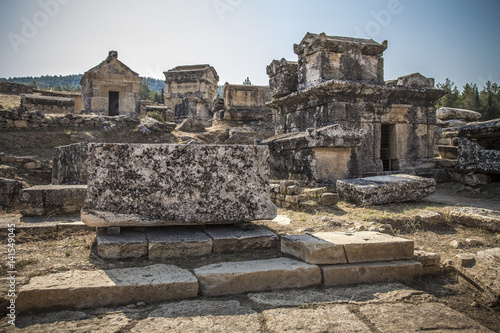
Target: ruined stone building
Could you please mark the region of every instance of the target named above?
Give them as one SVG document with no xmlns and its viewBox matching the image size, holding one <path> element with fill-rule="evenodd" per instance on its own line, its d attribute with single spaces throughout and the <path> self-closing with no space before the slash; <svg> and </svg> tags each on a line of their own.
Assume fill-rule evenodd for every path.
<svg viewBox="0 0 500 333">
<path fill-rule="evenodd" d="M 432 160 L 434 153 L 434 130 L 436 122 L 436 111 L 433 105 L 444 93 L 433 88 L 433 80 L 416 73 L 385 84 L 383 69 L 383 53 L 387 47 L 387 41 L 380 44 L 372 40 L 331 36 L 307 33 L 299 44 L 294 45 L 294 51 L 298 57 L 298 62 L 275 60 L 267 67 L 273 99 L 268 105 L 272 108 L 276 134 L 286 135 L 267 142 L 271 147 L 275 166 L 290 165 L 285 169 L 278 167 L 272 171 L 279 177 L 302 178 L 318 182 L 333 182 L 337 176 L 357 177 L 361 175 L 386 171 L 398 171 L 433 167 Z M 278 150 L 272 147 L 290 133 L 304 132 L 309 129 L 317 129 L 332 125 L 340 125 L 350 138 L 363 136 L 358 145 L 353 144 L 354 140 L 344 140 L 338 136 L 342 131 L 336 129 L 336 140 L 323 140 L 317 147 L 316 153 L 309 157 L 312 169 L 323 168 L 321 160 L 327 163 L 333 159 L 342 159 L 352 166 L 342 172 L 334 172 L 332 177 L 316 178 L 313 174 L 295 170 L 293 166 L 302 163 L 292 156 L 300 156 L 297 151 Z M 308 149 L 316 148 L 309 142 Z M 297 145 L 287 144 L 291 148 Z M 329 131 L 322 131 L 323 135 Z"/>
<path fill-rule="evenodd" d="M 201 65 L 178 66 L 165 72 L 165 106 L 174 111 L 174 119 L 178 122 L 188 118 L 198 118 L 208 124 L 213 115 L 212 108 L 217 95 L 217 89 L 219 77 L 214 67 L 207 64 Z"/>
<path fill-rule="evenodd" d="M 132 115 L 140 113 L 140 87 L 142 78 L 119 60 L 117 51 L 110 51 L 108 56 L 105 60 L 95 67 L 84 73 L 80 83 L 82 87 L 82 113 L 95 113 L 112 116 L 121 115 Z"/>
</svg>

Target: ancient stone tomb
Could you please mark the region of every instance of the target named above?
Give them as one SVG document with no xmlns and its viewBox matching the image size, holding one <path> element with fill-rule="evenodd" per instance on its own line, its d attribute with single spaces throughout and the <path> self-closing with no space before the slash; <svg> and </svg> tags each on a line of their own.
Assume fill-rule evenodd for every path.
<svg viewBox="0 0 500 333">
<path fill-rule="evenodd" d="M 108 56 L 105 60 L 95 67 L 84 73 L 80 83 L 82 87 L 82 113 L 94 113 L 112 116 L 121 115 L 131 115 L 140 113 L 140 87 L 142 79 L 139 74 L 133 71 L 118 59 L 118 53 L 115 51 L 110 51 Z"/>
<path fill-rule="evenodd" d="M 426 78 L 419 74 L 413 74 L 385 84 L 383 74 L 383 60 L 382 55 L 387 46 L 386 42 L 380 44 L 372 40 L 312 34 L 308 33 L 299 44 L 294 45 L 294 51 L 298 56 L 298 63 L 284 60 L 275 60 L 267 67 L 273 99 L 268 105 L 273 109 L 273 118 L 277 135 L 290 133 L 303 132 L 310 128 L 320 128 L 335 124 L 352 131 L 362 131 L 366 133 L 359 146 L 357 152 L 360 156 L 361 173 L 400 170 L 412 170 L 423 167 L 434 156 L 434 130 L 436 121 L 434 103 L 444 92 L 432 88 L 433 80 Z M 327 181 L 331 183 L 338 179 L 333 174 Z M 314 176 L 306 172 L 305 177 L 314 181 Z M 284 162 L 287 158 L 286 153 L 280 157 Z M 273 151 L 271 155 L 281 155 Z M 293 178 L 294 174 L 288 174 L 289 178 Z"/>
</svg>

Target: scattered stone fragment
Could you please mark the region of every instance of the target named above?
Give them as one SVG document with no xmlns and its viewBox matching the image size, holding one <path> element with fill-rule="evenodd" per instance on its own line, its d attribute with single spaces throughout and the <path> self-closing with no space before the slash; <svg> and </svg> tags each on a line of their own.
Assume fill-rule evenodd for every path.
<svg viewBox="0 0 500 333">
<path fill-rule="evenodd" d="M 451 247 L 457 249 L 461 249 L 465 248 L 465 246 L 463 242 L 457 240 L 453 240 L 450 244 Z"/>
<path fill-rule="evenodd" d="M 388 234 L 389 235 L 394 236 L 394 232 L 393 228 L 391 224 L 383 224 L 379 226 L 379 231 L 382 233 Z"/>
<path fill-rule="evenodd" d="M 203 132 L 205 131 L 205 127 L 203 123 L 199 119 L 191 118 L 187 118 L 181 123 L 177 129 L 178 131 L 187 132 L 192 132 L 196 133 L 199 132 Z"/>
<path fill-rule="evenodd" d="M 498 211 L 480 208 L 472 207 L 458 207 L 452 209 L 447 212 L 447 216 L 453 221 L 457 223 L 465 225 L 471 227 L 484 228 L 490 231 L 496 232 L 500 232 L 500 212 Z"/>
<path fill-rule="evenodd" d="M 325 205 L 326 206 L 332 206 L 337 204 L 339 200 L 339 198 L 338 194 L 334 193 L 323 193 L 321 196 L 321 204 Z"/>
<path fill-rule="evenodd" d="M 444 222 L 443 216 L 439 212 L 428 210 L 419 210 L 415 215 L 415 221 L 422 224 L 427 225 L 431 225 L 438 224 Z"/>
<path fill-rule="evenodd" d="M 465 241 L 466 245 L 469 247 L 478 247 L 483 245 L 483 242 L 477 239 L 467 238 Z"/>
<path fill-rule="evenodd" d="M 436 183 L 434 179 L 402 174 L 396 175 L 380 176 L 352 179 L 338 180 L 336 184 L 338 192 L 347 200 L 357 204 L 367 205 L 402 202 L 409 201 L 418 200 L 428 196 L 434 192 Z"/>
<path fill-rule="evenodd" d="M 438 266 L 440 263 L 440 255 L 437 253 L 428 252 L 420 250 L 415 250 L 414 253 L 414 260 L 416 260 L 420 262 L 424 267 L 427 266 Z"/>
<path fill-rule="evenodd" d="M 475 259 L 473 254 L 467 253 L 462 253 L 457 255 L 456 255 L 454 259 L 454 263 L 456 267 L 470 267 L 474 265 L 475 263 Z"/>
</svg>

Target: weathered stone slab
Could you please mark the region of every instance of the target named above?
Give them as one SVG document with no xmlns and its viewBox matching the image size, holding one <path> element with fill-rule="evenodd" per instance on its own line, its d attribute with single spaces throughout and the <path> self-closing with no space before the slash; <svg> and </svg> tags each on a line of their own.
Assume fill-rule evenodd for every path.
<svg viewBox="0 0 500 333">
<path fill-rule="evenodd" d="M 107 235 L 106 230 L 99 230 L 97 236 L 97 248 L 99 256 L 103 258 L 110 259 L 139 258 L 147 255 L 148 251 L 148 242 L 144 233 L 135 231 L 122 230 L 121 235 Z"/>
<path fill-rule="evenodd" d="M 19 203 L 19 194 L 23 187 L 23 183 L 17 180 L 4 178 L 0 178 L 0 206 L 5 208 L 7 207 L 12 208 L 16 207 Z"/>
<path fill-rule="evenodd" d="M 493 232 L 500 232 L 500 212 L 498 211 L 481 208 L 473 207 L 458 207 L 450 210 L 445 214 L 452 220 L 457 223 L 471 227 L 479 228 L 483 228 L 489 230 Z"/>
<path fill-rule="evenodd" d="M 436 183 L 434 179 L 402 174 L 396 175 L 368 177 L 364 178 L 339 180 L 336 182 L 337 192 L 347 200 L 358 204 L 367 205 L 402 202 L 418 200 L 428 196 L 434 192 Z"/>
<path fill-rule="evenodd" d="M 340 244 L 336 244 L 308 235 L 286 235 L 281 237 L 281 252 L 294 256 L 310 264 L 331 264 L 348 263 L 344 252 L 344 247 Z"/>
<path fill-rule="evenodd" d="M 194 269 L 194 273 L 198 279 L 203 294 L 207 296 L 213 296 L 237 294 L 254 291 L 262 291 L 280 289 L 299 288 L 321 284 L 321 271 L 319 267 L 288 258 L 276 258 L 274 259 L 260 260 L 237 262 L 227 262 L 209 265 Z"/>
<path fill-rule="evenodd" d="M 323 277 L 323 284 L 326 286 L 343 285 L 361 283 L 373 283 L 397 281 L 406 281 L 422 275 L 422 264 L 417 261 L 411 260 L 394 260 L 392 261 L 350 264 L 321 266 Z"/>
<path fill-rule="evenodd" d="M 42 276 L 33 277 L 27 285 L 21 287 L 16 304 L 16 310 L 20 313 L 30 310 L 56 308 L 84 308 L 115 304 L 128 304 L 142 301 L 146 302 L 165 301 L 175 299 L 192 298 L 197 296 L 198 290 L 198 284 L 196 278 L 188 271 L 172 265 L 159 264 L 143 267 L 88 271 L 74 270 Z"/>
<path fill-rule="evenodd" d="M 460 276 L 465 277 L 465 279 L 471 281 L 480 287 L 484 291 L 484 295 L 492 302 L 500 302 L 500 248 L 498 247 L 478 252 L 477 254 L 473 256 L 473 261 L 471 266 L 467 267 L 456 267 Z"/>
<path fill-rule="evenodd" d="M 362 306 L 360 309 L 361 314 L 371 322 L 379 332 L 426 332 L 430 331 L 439 332 L 454 332 L 458 331 L 467 332 L 492 332 L 467 316 L 450 308 L 443 304 L 435 302 L 415 304 L 404 302 L 405 303 L 383 304 L 370 304 Z"/>
<path fill-rule="evenodd" d="M 317 333 L 324 332 L 344 332 L 348 333 L 355 332 L 364 332 L 368 333 L 372 331 L 363 321 L 350 311 L 348 305 L 323 305 L 313 308 L 282 308 L 267 310 L 262 313 L 266 323 L 266 327 L 269 331 L 274 333 L 287 332 L 313 332 Z"/>
<path fill-rule="evenodd" d="M 276 248 L 278 243 L 278 238 L 276 234 L 268 229 L 264 228 L 257 228 L 253 230 L 243 230 L 240 228 L 228 226 L 210 226 L 205 229 L 205 233 L 213 240 L 213 253 L 228 253 L 251 250 L 255 249 Z"/>
<path fill-rule="evenodd" d="M 154 259 L 175 258 L 193 256 L 202 256 L 210 254 L 212 251 L 212 239 L 201 231 L 179 228 L 170 228 L 166 229 L 148 229 L 146 232 L 149 242 L 148 259 Z"/>
<path fill-rule="evenodd" d="M 282 307 L 297 306 L 309 304 L 340 303 L 355 303 L 367 302 L 371 303 L 380 302 L 392 302 L 410 298 L 412 294 L 417 294 L 421 295 L 422 291 L 412 290 L 400 283 L 390 283 L 374 284 L 370 283 L 368 284 L 361 284 L 354 286 L 346 286 L 342 287 L 338 286 L 331 288 L 313 288 L 293 290 L 285 290 L 257 293 L 251 293 L 247 295 L 253 302 L 274 307 Z"/>
<path fill-rule="evenodd" d="M 376 232 L 364 231 L 362 232 L 349 233 L 337 232 L 322 232 L 313 234 L 313 236 L 336 245 L 343 246 L 348 263 L 354 263 L 393 260 L 406 259 L 413 259 L 414 242 L 411 240 Z"/>
<path fill-rule="evenodd" d="M 49 216 L 70 214 L 79 212 L 82 208 L 84 204 L 87 192 L 87 185 L 39 185 L 20 190 L 20 211 L 23 216 Z"/>
<path fill-rule="evenodd" d="M 77 144 L 55 147 L 54 150 L 53 166 L 52 171 L 52 185 L 67 184 L 87 184 L 87 163 L 88 143 L 77 143 Z"/>
<path fill-rule="evenodd" d="M 267 146 L 176 145 L 162 144 L 91 144 L 89 148 L 89 187 L 86 204 L 82 212 L 82 221 L 91 226 L 147 226 L 180 225 L 224 224 L 264 219 L 273 219 L 276 215 L 276 206 L 270 201 L 268 179 L 269 173 L 268 160 L 269 154 Z"/>
<path fill-rule="evenodd" d="M 417 250 L 419 251 L 414 251 L 414 260 L 419 261 L 424 267 L 427 266 L 436 266 L 440 265 L 440 255 L 437 253 L 433 253 L 425 251 Z"/>
<path fill-rule="evenodd" d="M 196 332 L 203 333 L 238 332 L 263 332 L 260 314 L 248 314 L 246 315 L 224 315 L 214 316 L 210 315 L 206 316 L 182 316 L 174 318 L 155 317 L 151 316 L 141 321 L 131 329 L 131 333 L 140 333 L 144 332 L 153 333 L 165 333 L 163 332 L 176 333 Z"/>
<path fill-rule="evenodd" d="M 446 107 L 441 107 L 436 111 L 436 115 L 437 119 L 444 120 L 448 120 L 457 119 L 464 120 L 468 122 L 479 121 L 482 115 L 478 112 L 470 110 L 454 108 Z"/>
</svg>

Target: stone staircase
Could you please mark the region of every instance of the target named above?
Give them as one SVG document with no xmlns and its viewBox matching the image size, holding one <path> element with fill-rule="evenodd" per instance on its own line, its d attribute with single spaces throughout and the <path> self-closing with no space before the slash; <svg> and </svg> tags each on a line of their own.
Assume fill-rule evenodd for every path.
<svg viewBox="0 0 500 333">
<path fill-rule="evenodd" d="M 269 259 L 241 261 L 223 261 L 191 269 L 161 263 L 142 267 L 122 268 L 91 271 L 74 270 L 42 276 L 33 277 L 30 283 L 21 287 L 16 304 L 18 313 L 59 308 L 84 308 L 108 305 L 188 299 L 200 296 L 207 297 L 317 286 L 329 286 L 411 280 L 423 274 L 439 272 L 439 255 L 422 252 L 414 253 L 413 241 L 375 232 L 340 233 L 336 231 L 311 235 L 289 235 L 281 237 L 281 256 Z M 99 234 L 98 246 L 103 252 L 129 256 L 130 252 L 143 256 L 154 257 L 168 249 L 175 249 L 179 242 L 191 243 L 172 253 L 196 259 L 196 255 L 208 255 L 208 248 L 213 253 L 242 250 L 251 251 L 255 246 L 271 248 L 279 243 L 277 236 L 267 229 L 243 230 L 228 226 L 209 228 L 205 231 L 173 228 L 159 229 L 157 233 L 122 230 L 122 234 L 114 236 Z M 134 245 L 129 239 L 143 239 Z M 123 239 L 123 245 L 114 240 Z M 111 250 L 112 245 L 117 248 L 122 250 Z M 163 247 L 155 249 L 160 243 Z"/>
</svg>

